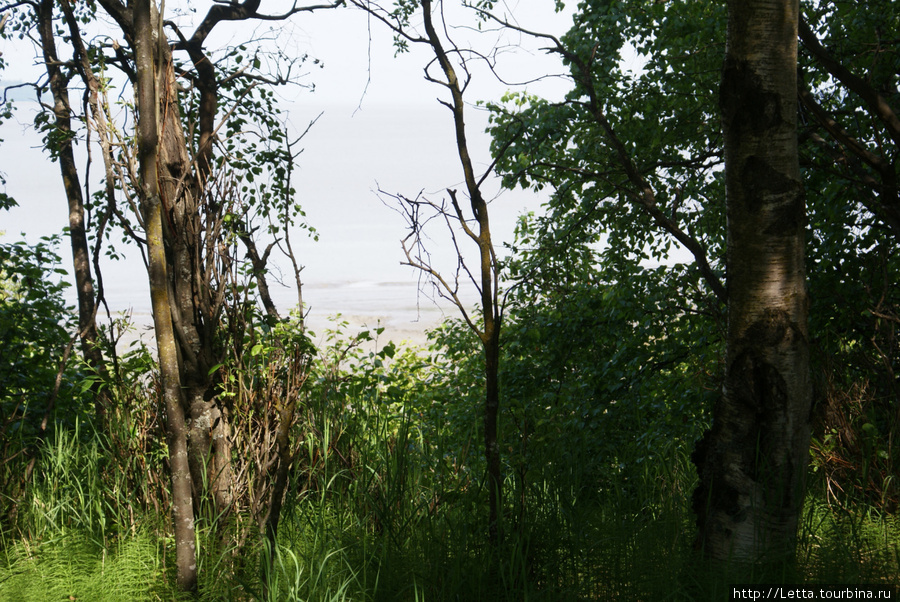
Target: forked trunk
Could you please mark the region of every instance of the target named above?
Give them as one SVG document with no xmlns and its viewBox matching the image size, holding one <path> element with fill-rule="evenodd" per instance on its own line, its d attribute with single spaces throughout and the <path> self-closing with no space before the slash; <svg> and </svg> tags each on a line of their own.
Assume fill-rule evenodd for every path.
<svg viewBox="0 0 900 602">
<path fill-rule="evenodd" d="M 212 496 L 214 503 L 214 516 L 227 511 L 231 504 L 232 477 L 231 472 L 231 437 L 227 416 L 212 393 L 210 369 L 222 360 L 215 347 L 216 335 L 223 299 L 223 285 L 210 280 L 222 278 L 222 267 L 217 248 L 209 248 L 217 239 L 219 222 L 203 202 L 205 192 L 205 171 L 191 161 L 181 116 L 177 84 L 170 51 L 167 45 L 162 51 L 159 104 L 163 115 L 160 154 L 160 192 L 167 219 L 165 224 L 169 266 L 172 272 L 170 298 L 180 354 L 183 385 L 189 407 L 188 440 L 196 501 Z M 205 123 L 214 117 L 202 116 Z"/>
</svg>

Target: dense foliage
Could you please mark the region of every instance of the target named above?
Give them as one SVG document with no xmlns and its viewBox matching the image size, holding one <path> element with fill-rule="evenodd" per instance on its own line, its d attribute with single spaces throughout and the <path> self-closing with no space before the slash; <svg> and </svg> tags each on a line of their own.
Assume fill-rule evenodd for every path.
<svg viewBox="0 0 900 602">
<path fill-rule="evenodd" d="M 496 166 L 506 187 L 530 187 L 547 194 L 542 212 L 521 216 L 514 241 L 498 265 L 504 280 L 499 382 L 499 438 L 504 490 L 500 539 L 487 539 L 488 467 L 483 448 L 484 350 L 468 323 L 450 319 L 430 333 L 427 349 L 383 341 L 382 329 L 352 334 L 340 317 L 320 338 L 307 330 L 301 310 L 284 317 L 266 299 L 266 257 L 304 217 L 290 179 L 297 153 L 260 66 L 267 58 L 242 46 L 226 49 L 216 67 L 221 103 L 229 108 L 203 199 L 204 249 L 221 268 L 205 291 L 224 304 L 206 325 L 212 334 L 204 402 L 214 398 L 229 443 L 225 498 L 205 495 L 220 476 L 213 461 L 200 466 L 194 501 L 200 598 L 212 600 L 555 600 L 723 599 L 732 583 L 892 583 L 900 570 L 898 469 L 900 408 L 900 230 L 895 226 L 897 130 L 869 101 L 870 93 L 896 108 L 899 25 L 896 3 L 804 2 L 802 12 L 814 39 L 802 36 L 800 132 L 804 184 L 807 190 L 810 321 L 814 398 L 811 467 L 795 558 L 773 574 L 752 566 L 706 566 L 697 558 L 690 498 L 698 477 L 689 458 L 722 389 L 727 281 L 722 139 L 718 92 L 727 14 L 724 4 L 605 0 L 579 3 L 570 32 L 548 40 L 570 70 L 571 92 L 557 103 L 516 90 L 489 104 Z M 35 244 L 0 243 L 0 547 L 0 599 L 178 599 L 172 527 L 168 419 L 156 354 L 139 342 L 125 350 L 106 344 L 104 370 L 90 370 L 77 356 L 74 316 L 64 302 L 55 237 Z M 194 117 L 204 97 L 192 88 L 182 102 L 189 149 L 202 144 Z M 403 0 L 382 18 L 409 27 L 420 4 Z M 517 28 L 489 12 L 495 3 L 476 2 L 471 22 Z M 140 244 L 140 212 L 117 218 L 123 237 Z M 134 160 L 127 135 L 116 152 L 122 165 Z M 113 57 L 102 44 L 90 58 L 98 64 Z M 101 393 L 109 410 L 102 418 L 91 412 Z M 122 179 L 115 193 L 127 196 L 130 184 Z M 100 196 L 94 208 L 116 213 Z M 45 117 L 49 141 L 59 133 Z M 255 248 L 264 234 L 276 242 Z"/>
<path fill-rule="evenodd" d="M 0 483 L 4 492 L 0 506 L 0 520 L 6 529 L 16 513 L 15 496 L 21 493 L 23 472 L 29 461 L 33 462 L 40 440 L 51 430 L 76 428 L 84 416 L 83 400 L 78 394 L 79 373 L 66 363 L 63 355 L 68 355 L 69 339 L 67 327 L 71 326 L 71 318 L 63 298 L 64 284 L 59 277 L 66 272 L 59 266 L 60 258 L 56 253 L 59 237 L 51 237 L 31 246 L 23 242 L 0 243 L 0 339 L 3 343 L 0 347 L 0 451 L 4 460 L 0 473 Z"/>
</svg>

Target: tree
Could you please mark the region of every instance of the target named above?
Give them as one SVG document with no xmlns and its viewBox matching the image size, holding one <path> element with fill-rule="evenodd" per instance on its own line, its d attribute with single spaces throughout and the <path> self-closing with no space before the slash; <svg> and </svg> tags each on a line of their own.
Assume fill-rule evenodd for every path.
<svg viewBox="0 0 900 602">
<path fill-rule="evenodd" d="M 54 124 L 46 139 L 51 155 L 58 160 L 68 204 L 68 223 L 74 276 L 78 302 L 79 332 L 83 357 L 87 364 L 95 370 L 103 371 L 103 359 L 97 334 L 95 293 L 85 221 L 84 199 L 73 147 L 74 137 L 71 125 L 71 107 L 68 87 L 69 77 L 63 72 L 62 63 L 57 55 L 53 25 L 53 0 L 43 0 L 33 6 L 38 15 L 38 27 L 53 103 Z M 94 391 L 96 416 L 101 422 L 106 411 L 103 395 L 98 391 Z M 63 4 L 71 12 L 68 2 L 64 0 Z"/>
<path fill-rule="evenodd" d="M 707 289 L 721 303 L 728 302 L 729 322 L 725 393 L 715 409 L 713 432 L 695 456 L 701 460 L 701 487 L 696 497 L 701 527 L 701 542 L 711 557 L 751 560 L 764 552 L 789 550 L 802 499 L 810 401 L 803 250 L 805 216 L 796 153 L 795 81 L 783 74 L 796 71 L 796 44 L 789 29 L 795 18 L 771 25 L 784 37 L 729 43 L 767 49 L 763 54 L 786 52 L 776 79 L 772 64 L 758 76 L 743 74 L 752 81 L 776 81 L 777 90 L 755 88 L 739 78 L 738 88 L 727 74 L 721 95 L 726 135 L 724 158 L 715 97 L 723 14 L 720 7 L 663 3 L 602 2 L 582 7 L 575 17 L 576 26 L 563 38 L 519 30 L 549 40 L 551 51 L 561 53 L 569 65 L 575 86 L 564 103 L 551 103 L 519 94 L 495 109 L 495 147 L 504 148 L 513 140 L 500 165 L 508 185 L 553 186 L 552 217 L 542 237 L 548 246 L 586 239 L 582 232 L 595 230 L 607 235 L 602 261 L 608 265 L 647 258 L 664 261 L 674 238 L 690 253 Z M 734 151 L 737 138 L 778 125 L 775 145 L 768 130 L 770 156 L 761 152 L 762 142 L 753 150 Z M 728 161 L 728 238 L 717 199 L 722 193 L 721 159 Z M 620 57 L 626 39 L 643 55 L 644 64 L 636 74 Z M 729 452 L 743 459 L 741 489 L 730 489 L 718 472 L 740 465 Z M 736 526 L 715 523 L 729 512 L 745 532 L 736 536 L 734 548 L 710 534 L 736 532 Z M 781 176 L 772 190 L 752 184 L 773 179 L 746 169 L 747 155 L 752 168 L 763 166 Z M 754 270 L 775 270 L 782 281 L 761 298 L 761 274 Z M 718 308 L 701 294 L 687 303 L 687 311 Z M 798 8 L 770 3 L 762 11 L 772 15 Z M 752 109 L 765 106 L 775 121 L 770 125 Z M 719 282 L 723 266 L 728 265 L 728 288 Z M 735 428 L 739 431 L 726 445 L 722 432 Z M 733 4 L 730 33 L 745 31 L 736 24 Z M 753 196 L 750 213 L 742 212 L 747 195 Z M 504 19 L 494 18 L 507 27 L 517 27 Z M 753 190 L 738 192 L 742 182 Z M 751 33 L 763 27 L 753 22 Z"/>
<path fill-rule="evenodd" d="M 450 199 L 450 207 L 427 200 L 411 199 L 395 195 L 405 205 L 410 234 L 402 242 L 408 264 L 432 278 L 441 294 L 458 308 L 471 331 L 479 338 L 483 352 L 485 389 L 483 428 L 489 502 L 488 521 L 490 542 L 495 546 L 501 539 L 502 478 L 498 436 L 500 348 L 502 313 L 499 289 L 500 269 L 491 235 L 489 211 L 482 189 L 483 183 L 493 170 L 493 166 L 480 176 L 475 172 L 466 135 L 464 93 L 472 77 L 467 62 L 468 57 L 477 56 L 475 52 L 463 50 L 446 36 L 442 37 L 435 26 L 434 13 L 439 13 L 444 21 L 441 28 L 446 33 L 447 25 L 442 1 L 435 7 L 430 0 L 399 0 L 392 11 L 373 3 L 351 0 L 352 4 L 370 13 L 388 26 L 395 33 L 398 49 L 403 50 L 409 42 L 430 46 L 435 59 L 425 67 L 425 79 L 446 88 L 451 100 L 440 100 L 452 113 L 458 155 L 473 219 L 466 216 L 456 189 L 446 189 Z M 452 279 L 443 277 L 432 264 L 422 241 L 422 227 L 432 217 L 421 215 L 421 209 L 435 211 L 453 233 L 453 223 L 478 247 L 477 268 L 470 271 L 454 234 L 453 241 L 458 259 L 456 276 Z M 470 315 L 459 295 L 460 273 L 464 271 L 479 293 L 479 314 L 477 319 Z M 410 25 L 410 18 L 420 10 L 423 21 L 424 34 L 416 32 Z M 431 73 L 435 62 L 441 74 Z"/>
<path fill-rule="evenodd" d="M 272 325 L 280 319 L 268 294 L 265 269 L 273 248 L 284 240 L 299 211 L 288 176 L 296 155 L 277 116 L 273 95 L 266 87 L 293 82 L 290 76 L 272 77 L 261 71 L 261 49 L 242 67 L 235 66 L 246 58 L 246 46 L 225 50 L 222 62 L 204 47 L 209 34 L 222 22 L 256 20 L 282 21 L 298 13 L 339 6 L 341 2 L 292 7 L 280 16 L 259 13 L 260 1 L 213 5 L 189 37 L 152 4 L 127 5 L 117 0 L 99 1 L 119 31 L 88 41 L 84 29 L 99 24 L 93 4 L 78 8 L 63 0 L 54 16 L 54 3 L 15 2 L 18 30 L 37 26 L 56 101 L 55 123 L 50 138 L 62 141 L 64 174 L 72 203 L 78 201 L 77 171 L 71 155 L 71 110 L 66 97 L 68 80 L 77 76 L 85 84 L 88 132 L 98 134 L 105 168 L 105 214 L 100 222 L 115 218 L 126 234 L 146 252 L 163 377 L 175 505 L 179 585 L 190 590 L 197 583 L 191 523 L 200 507 L 213 508 L 212 518 L 232 511 L 234 485 L 228 403 L 218 395 L 222 386 L 217 376 L 226 356 L 229 335 L 242 344 L 241 332 L 222 330 L 225 316 L 235 326 L 247 303 L 240 280 L 244 269 L 236 248 L 242 243 L 250 259 L 246 277 L 255 281 Z M 97 75 L 115 65 L 135 87 L 138 151 L 136 155 L 123 127 L 116 127 L 106 96 L 111 79 Z M 256 247 L 262 220 L 274 239 L 261 253 Z M 69 44 L 72 60 L 59 60 L 57 44 Z M 135 214 L 129 219 L 116 200 L 121 193 Z M 172 53 L 187 52 L 188 64 L 179 63 Z M 219 112 L 226 102 L 233 104 L 220 121 Z M 170 45 L 164 31 L 173 31 L 177 40 Z M 274 182 L 270 187 L 253 181 L 257 178 Z M 288 63 L 301 62 L 304 57 L 289 57 Z M 191 85 L 182 91 L 179 77 Z M 209 495 L 214 504 L 200 504 Z M 109 37 L 125 42 L 105 43 Z M 277 510 L 268 525 L 278 521 Z"/>
<path fill-rule="evenodd" d="M 693 499 L 700 529 L 700 544 L 706 556 L 719 561 L 734 559 L 745 562 L 782 558 L 792 553 L 803 502 L 809 443 L 809 417 L 811 398 L 804 237 L 806 223 L 805 202 L 799 171 L 797 144 L 796 74 L 799 1 L 729 2 L 728 39 L 721 88 L 726 174 L 728 226 L 728 324 L 725 383 L 722 396 L 714 406 L 712 427 L 696 456 L 701 480 Z"/>
<path fill-rule="evenodd" d="M 161 35 L 162 18 L 158 13 L 152 14 L 150 0 L 144 0 L 134 5 L 135 69 L 137 77 L 138 147 L 142 186 L 139 195 L 146 231 L 152 304 L 167 421 L 166 428 L 172 477 L 173 517 L 176 551 L 177 584 L 183 591 L 193 591 L 197 584 L 197 565 L 194 535 L 193 485 L 188 452 L 188 429 L 185 417 L 177 348 L 170 310 L 168 269 L 164 241 L 160 187 L 158 182 L 160 137 L 157 119 L 159 94 L 158 83 L 167 84 L 167 71 L 161 70 L 161 59 L 165 56 L 164 39 Z"/>
<path fill-rule="evenodd" d="M 593 384 L 593 394 L 575 414 L 582 417 L 580 427 L 599 439 L 593 448 L 614 458 L 625 446 L 606 451 L 617 439 L 617 419 L 627 424 L 647 406 L 691 422 L 706 415 L 704 402 L 720 380 L 716 358 L 724 322 L 722 311 L 728 296 L 722 277 L 724 270 L 724 211 L 714 200 L 722 195 L 720 129 L 715 103 L 716 83 L 706 73 L 715 73 L 721 61 L 715 33 L 722 12 L 718 5 L 678 5 L 667 3 L 600 2 L 580 7 L 572 29 L 562 37 L 526 30 L 505 18 L 490 16 L 498 24 L 547 41 L 548 51 L 560 54 L 569 69 L 573 87 L 563 102 L 550 102 L 523 93 L 509 94 L 502 104 L 494 104 L 491 131 L 504 184 L 552 190 L 546 214 L 526 226 L 514 266 L 528 304 L 568 310 L 567 319 L 579 320 L 586 304 L 598 313 L 593 322 L 604 325 L 591 344 L 575 343 L 597 366 L 590 368 L 568 360 L 575 382 Z M 647 262 L 667 262 L 676 244 L 693 259 L 688 265 L 648 267 Z M 640 69 L 622 60 L 626 40 L 645 56 Z M 655 432 L 658 426 L 642 424 L 642 440 L 661 443 Z M 598 489 L 613 476 L 602 470 L 596 472 Z M 703 427 L 682 430 L 681 446 Z M 617 335 L 620 321 L 631 326 Z M 638 458 L 654 452 L 639 450 Z M 569 380 L 559 376 L 560 387 Z"/>
<path fill-rule="evenodd" d="M 864 6 L 842 3 L 832 7 L 827 3 L 807 2 L 799 26 L 799 33 L 804 52 L 801 63 L 800 97 L 805 125 L 803 136 L 818 152 L 809 157 L 818 169 L 825 169 L 858 189 L 857 201 L 892 231 L 895 237 L 900 236 L 900 194 L 896 162 L 900 134 L 900 120 L 894 108 L 897 100 L 896 73 L 889 58 L 896 48 L 897 8 L 892 2 L 868 3 Z M 867 117 L 863 120 L 855 118 L 857 114 Z"/>
<path fill-rule="evenodd" d="M 574 26 L 563 38 L 522 28 L 504 17 L 484 14 L 502 26 L 547 42 L 547 51 L 561 55 L 574 85 L 564 101 L 552 103 L 524 93 L 509 94 L 501 104 L 491 104 L 494 146 L 505 185 L 554 189 L 548 208 L 556 238 L 578 240 L 608 234 L 606 257 L 611 261 L 665 260 L 675 245 L 689 252 L 707 287 L 720 304 L 725 302 L 725 289 L 721 281 L 720 236 L 722 214 L 706 201 L 717 196 L 722 184 L 713 176 L 721 166 L 717 120 L 707 101 L 715 92 L 708 78 L 688 79 L 666 57 L 689 51 L 716 24 L 718 6 L 693 7 L 689 28 L 672 14 L 678 10 L 663 3 L 597 2 L 576 13 Z M 639 77 L 621 57 L 627 41 L 650 56 Z M 709 47 L 704 46 L 695 52 L 696 69 L 708 68 L 713 57 Z M 689 105 L 684 100 L 685 95 L 699 100 Z M 651 120 L 661 124 L 661 128 L 648 125 Z"/>
<path fill-rule="evenodd" d="M 799 86 L 800 108 L 800 160 L 808 195 L 810 230 L 807 261 L 810 292 L 811 361 L 816 392 L 813 415 L 814 469 L 823 476 L 822 491 L 833 501 L 864 498 L 890 512 L 897 508 L 900 495 L 896 482 L 897 434 L 900 422 L 896 409 L 900 394 L 897 368 L 900 354 L 896 339 L 900 300 L 900 239 L 897 235 L 897 139 L 898 75 L 892 64 L 898 48 L 898 7 L 892 2 L 879 2 L 866 4 L 806 2 L 801 5 Z"/>
</svg>

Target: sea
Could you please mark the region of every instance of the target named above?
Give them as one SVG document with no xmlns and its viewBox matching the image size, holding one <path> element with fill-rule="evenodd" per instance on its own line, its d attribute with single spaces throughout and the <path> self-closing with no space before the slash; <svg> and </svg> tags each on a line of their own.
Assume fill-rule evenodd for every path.
<svg viewBox="0 0 900 602">
<path fill-rule="evenodd" d="M 396 196 L 448 201 L 448 189 L 464 190 L 450 111 L 439 104 L 355 103 L 342 104 L 295 101 L 284 114 L 294 132 L 302 132 L 313 119 L 317 121 L 298 145 L 304 150 L 298 158 L 294 184 L 308 224 L 317 231 L 315 238 L 302 230 L 292 230 L 292 244 L 302 268 L 304 310 L 308 326 L 320 339 L 339 322 L 346 322 L 345 334 L 384 327 L 381 339 L 425 344 L 427 332 L 449 317 L 459 317 L 458 307 L 444 300 L 424 273 L 407 265 L 401 242 L 410 232 Z M 13 118 L 0 126 L 0 170 L 5 180 L 3 190 L 17 200 L 19 206 L 0 216 L 1 241 L 24 239 L 33 243 L 43 236 L 62 233 L 67 223 L 67 208 L 59 169 L 42 147 L 41 136 L 33 129 L 34 103 L 20 103 Z M 123 258 L 101 260 L 105 295 L 112 313 L 131 315 L 136 336 L 152 342 L 150 302 L 146 271 L 137 248 L 115 242 Z M 436 219 L 426 224 L 424 258 L 451 283 L 459 277 L 459 298 L 467 308 L 475 306 L 478 290 L 459 268 L 457 245 L 470 265 L 476 266 L 477 246 L 457 230 L 455 246 L 444 221 Z M 488 178 L 484 187 L 490 206 L 493 241 L 501 257 L 512 240 L 515 223 L 526 212 L 539 211 L 543 198 L 526 190 L 502 191 L 496 179 Z M 298 305 L 289 263 L 282 257 L 272 262 L 269 279 L 279 311 L 286 313 Z M 477 171 L 490 166 L 489 139 L 484 132 L 488 115 L 475 106 L 469 108 L 469 143 Z M 99 189 L 98 175 L 102 170 L 98 151 L 92 149 L 91 190 Z M 60 247 L 64 269 L 71 266 L 69 247 Z M 88 163 L 83 140 L 77 146 L 82 167 Z M 74 292 L 69 288 L 69 300 L 74 302 Z"/>
</svg>

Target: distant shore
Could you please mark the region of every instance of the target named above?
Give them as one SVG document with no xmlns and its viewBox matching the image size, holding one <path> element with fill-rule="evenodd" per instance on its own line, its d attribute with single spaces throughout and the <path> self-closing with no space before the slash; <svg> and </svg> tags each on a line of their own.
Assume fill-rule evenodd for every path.
<svg viewBox="0 0 900 602">
<path fill-rule="evenodd" d="M 431 300 L 417 295 L 415 284 L 382 282 L 343 282 L 307 286 L 304 293 L 307 308 L 306 325 L 317 344 L 324 344 L 327 330 L 335 330 L 341 321 L 348 324 L 340 329 L 348 337 L 369 329 L 374 338 L 376 328 L 384 328 L 383 332 L 377 337 L 379 346 L 391 341 L 398 343 L 407 342 L 420 346 L 428 345 L 426 332 L 436 327 L 445 319 L 456 315 L 443 310 Z M 149 300 L 143 302 L 143 294 L 137 295 L 132 291 L 128 294 L 111 295 L 109 301 L 112 312 L 129 312 L 133 328 L 120 342 L 119 348 L 124 349 L 139 338 L 152 347 L 154 339 L 151 314 L 148 308 Z M 276 295 L 276 302 L 282 315 L 288 315 L 291 301 L 287 293 Z"/>
</svg>

